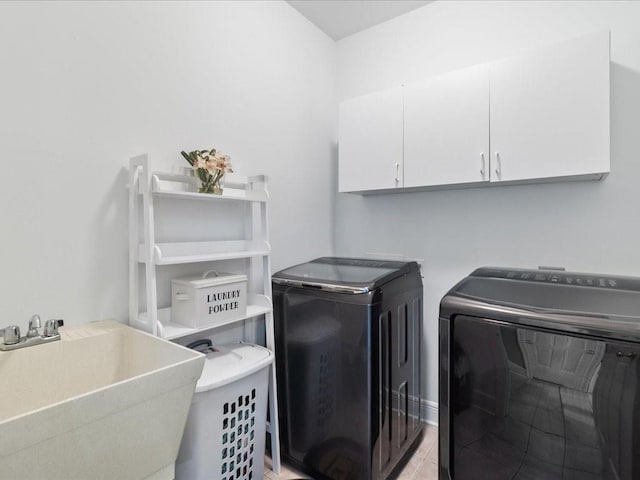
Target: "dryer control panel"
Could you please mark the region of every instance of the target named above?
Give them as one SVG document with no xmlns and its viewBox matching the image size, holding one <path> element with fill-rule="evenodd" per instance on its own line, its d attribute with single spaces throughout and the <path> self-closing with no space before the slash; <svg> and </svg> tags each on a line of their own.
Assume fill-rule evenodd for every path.
<svg viewBox="0 0 640 480">
<path fill-rule="evenodd" d="M 594 275 L 588 274 L 549 270 L 519 269 L 505 269 L 489 267 L 483 267 L 474 271 L 471 276 L 481 277 L 498 278 L 502 279 L 524 281 L 548 283 L 599 288 L 617 289 L 622 290 L 640 291 L 640 279 L 631 277 Z"/>
</svg>

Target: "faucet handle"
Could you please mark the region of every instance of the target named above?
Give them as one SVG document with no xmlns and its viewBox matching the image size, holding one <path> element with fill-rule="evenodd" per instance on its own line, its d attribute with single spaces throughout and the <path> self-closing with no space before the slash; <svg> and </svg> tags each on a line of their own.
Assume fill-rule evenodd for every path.
<svg viewBox="0 0 640 480">
<path fill-rule="evenodd" d="M 4 337 L 4 345 L 13 345 L 19 343 L 20 339 L 20 327 L 16 325 L 12 325 L 0 330 L 0 334 Z"/>
<path fill-rule="evenodd" d="M 64 325 L 64 321 L 61 319 L 52 319 L 45 322 L 44 332 L 43 337 L 51 337 L 59 334 L 58 328 Z"/>
<path fill-rule="evenodd" d="M 29 321 L 28 327 L 27 338 L 31 338 L 36 337 L 40 335 L 39 329 L 41 328 L 41 324 L 40 315 L 34 314 Z"/>
</svg>

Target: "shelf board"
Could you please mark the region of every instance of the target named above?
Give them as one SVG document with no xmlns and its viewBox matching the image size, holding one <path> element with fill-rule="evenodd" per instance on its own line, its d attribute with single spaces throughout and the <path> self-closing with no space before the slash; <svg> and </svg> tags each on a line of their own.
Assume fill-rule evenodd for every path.
<svg viewBox="0 0 640 480">
<path fill-rule="evenodd" d="M 165 339 L 170 340 L 181 338 L 190 335 L 207 331 L 224 326 L 233 324 L 268 313 L 272 312 L 271 302 L 266 296 L 254 294 L 250 294 L 246 315 L 235 319 L 226 320 L 216 324 L 195 328 L 188 327 L 183 325 L 171 322 L 171 307 L 163 308 L 158 308 L 158 315 L 159 327 L 158 335 Z M 147 313 L 142 311 L 139 316 L 140 323 L 146 323 Z"/>
<path fill-rule="evenodd" d="M 161 243 L 155 244 L 152 262 L 156 265 L 169 265 L 249 258 L 270 255 L 270 245 L 265 241 L 261 242 L 243 241 L 218 241 L 216 242 L 193 242 Z M 138 259 L 140 263 L 146 263 L 144 245 L 139 245 Z"/>
<path fill-rule="evenodd" d="M 249 179 L 246 177 L 236 177 L 229 175 L 230 179 L 226 181 L 221 195 L 213 194 L 197 193 L 197 182 L 195 178 L 191 176 L 170 174 L 158 172 L 152 173 L 152 188 L 154 195 L 179 199 L 183 199 L 209 201 L 234 201 L 267 202 L 269 198 L 268 192 L 263 188 L 254 188 L 252 180 L 256 181 L 256 185 L 264 185 L 264 183 L 257 183 L 259 181 L 264 182 L 264 177 L 253 177 Z"/>
</svg>

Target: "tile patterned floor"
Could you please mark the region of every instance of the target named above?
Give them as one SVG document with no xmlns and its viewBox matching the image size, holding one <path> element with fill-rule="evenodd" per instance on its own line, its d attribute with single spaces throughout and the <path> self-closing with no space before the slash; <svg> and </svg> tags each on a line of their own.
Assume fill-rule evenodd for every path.
<svg viewBox="0 0 640 480">
<path fill-rule="evenodd" d="M 437 427 L 430 425 L 425 425 L 425 430 L 423 440 L 399 476 L 397 480 L 437 480 L 438 431 Z M 271 460 L 267 457 L 265 463 L 265 469 L 264 480 L 289 480 L 309 477 L 296 471 L 287 465 L 283 465 L 280 475 L 277 475 L 271 471 Z"/>
</svg>

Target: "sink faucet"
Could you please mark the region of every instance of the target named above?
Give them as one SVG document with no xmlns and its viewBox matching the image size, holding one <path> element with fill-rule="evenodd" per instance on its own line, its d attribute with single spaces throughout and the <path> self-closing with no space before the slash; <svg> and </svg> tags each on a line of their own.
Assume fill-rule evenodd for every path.
<svg viewBox="0 0 640 480">
<path fill-rule="evenodd" d="M 28 327 L 27 338 L 34 338 L 40 336 L 39 328 L 41 327 L 41 322 L 39 314 L 35 314 L 30 318 Z"/>
<path fill-rule="evenodd" d="M 44 343 L 55 341 L 61 338 L 57 328 L 64 325 L 63 319 L 54 319 L 45 321 L 44 333 L 40 334 L 41 322 L 40 318 L 37 314 L 32 316 L 29 322 L 28 331 L 25 336 L 21 336 L 19 326 L 12 325 L 0 330 L 0 337 L 3 341 L 0 345 L 0 351 L 6 351 Z"/>
</svg>

